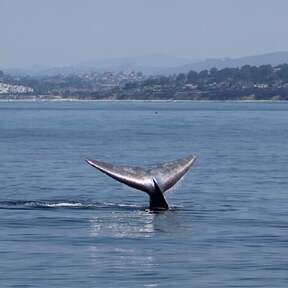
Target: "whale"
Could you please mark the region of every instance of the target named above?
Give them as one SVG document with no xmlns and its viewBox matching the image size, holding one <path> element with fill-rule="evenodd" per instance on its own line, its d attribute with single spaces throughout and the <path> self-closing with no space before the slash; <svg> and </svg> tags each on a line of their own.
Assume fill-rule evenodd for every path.
<svg viewBox="0 0 288 288">
<path fill-rule="evenodd" d="M 150 204 L 149 209 L 154 210 L 165 210 L 170 209 L 164 195 L 164 193 L 176 184 L 189 170 L 196 160 L 196 156 L 190 155 L 177 160 L 156 165 L 147 168 L 123 166 L 114 165 L 109 163 L 96 160 L 85 159 L 87 163 L 99 171 L 128 186 L 147 193 L 150 198 Z"/>
</svg>

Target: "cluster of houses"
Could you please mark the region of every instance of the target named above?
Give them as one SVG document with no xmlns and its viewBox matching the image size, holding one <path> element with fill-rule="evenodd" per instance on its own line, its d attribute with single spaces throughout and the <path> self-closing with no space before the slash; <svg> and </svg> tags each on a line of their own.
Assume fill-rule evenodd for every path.
<svg viewBox="0 0 288 288">
<path fill-rule="evenodd" d="M 14 85 L 0 82 L 0 94 L 30 94 L 34 92 L 34 89 L 30 87 L 19 85 Z"/>
</svg>

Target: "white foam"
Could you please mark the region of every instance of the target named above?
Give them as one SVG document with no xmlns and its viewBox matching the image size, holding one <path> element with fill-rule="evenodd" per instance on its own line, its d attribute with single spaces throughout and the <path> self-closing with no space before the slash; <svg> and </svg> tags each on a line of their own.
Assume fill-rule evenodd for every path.
<svg viewBox="0 0 288 288">
<path fill-rule="evenodd" d="M 69 203 L 64 202 L 62 203 L 46 203 L 45 206 L 50 207 L 80 207 L 84 205 L 80 203 Z"/>
</svg>

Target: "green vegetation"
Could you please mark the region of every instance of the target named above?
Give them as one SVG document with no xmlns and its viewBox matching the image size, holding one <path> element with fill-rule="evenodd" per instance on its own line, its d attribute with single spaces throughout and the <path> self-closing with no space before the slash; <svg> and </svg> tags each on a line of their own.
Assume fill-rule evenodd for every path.
<svg viewBox="0 0 288 288">
<path fill-rule="evenodd" d="M 264 65 L 258 67 L 246 65 L 239 68 L 226 68 L 219 70 L 215 68 L 199 72 L 191 71 L 186 74 L 182 73 L 168 76 L 159 75 L 159 76 L 144 77 L 142 73 L 137 73 L 133 72 L 129 73 L 94 73 L 74 75 L 59 75 L 39 78 L 33 77 L 13 77 L 0 72 L 0 82 L 15 85 L 20 85 L 33 88 L 33 92 L 25 96 L 42 97 L 50 97 L 84 99 L 144 99 L 202 100 L 288 100 L 288 64 L 283 64 L 278 66 Z M 24 97 L 22 94 L 17 97 Z"/>
<path fill-rule="evenodd" d="M 288 100 L 288 64 L 284 64 L 276 67 L 269 65 L 263 65 L 258 67 L 246 65 L 240 68 L 227 68 L 219 70 L 213 67 L 210 71 L 206 70 L 199 72 L 191 71 L 186 74 L 180 74 L 167 77 L 162 76 L 151 78 L 139 83 L 130 83 L 126 85 L 124 89 L 119 89 L 117 96 L 123 98 L 128 98 L 133 97 L 137 99 L 181 99 L 204 100 L 237 100 L 260 99 L 264 100 L 273 99 L 277 99 Z"/>
</svg>

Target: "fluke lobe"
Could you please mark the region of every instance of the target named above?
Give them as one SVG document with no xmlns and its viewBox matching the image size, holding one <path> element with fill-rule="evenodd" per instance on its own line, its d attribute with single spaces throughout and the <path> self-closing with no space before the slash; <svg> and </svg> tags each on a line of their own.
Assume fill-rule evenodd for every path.
<svg viewBox="0 0 288 288">
<path fill-rule="evenodd" d="M 86 160 L 86 162 L 95 168 L 116 180 L 129 186 L 147 193 L 150 197 L 150 209 L 155 210 L 165 210 L 169 208 L 163 194 L 180 180 L 183 176 L 190 168 L 197 158 L 194 156 L 190 155 L 186 157 L 175 161 L 164 163 L 148 169 L 137 167 L 133 167 L 115 166 L 111 164 L 95 160 Z"/>
</svg>

